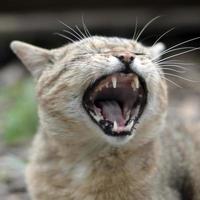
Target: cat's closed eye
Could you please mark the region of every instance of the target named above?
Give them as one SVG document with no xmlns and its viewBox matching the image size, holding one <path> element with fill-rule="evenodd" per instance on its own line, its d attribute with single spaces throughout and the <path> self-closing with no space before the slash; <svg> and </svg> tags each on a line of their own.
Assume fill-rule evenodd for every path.
<svg viewBox="0 0 200 200">
<path fill-rule="evenodd" d="M 144 56 L 145 54 L 146 53 L 135 52 L 134 54 L 138 56 Z"/>
</svg>

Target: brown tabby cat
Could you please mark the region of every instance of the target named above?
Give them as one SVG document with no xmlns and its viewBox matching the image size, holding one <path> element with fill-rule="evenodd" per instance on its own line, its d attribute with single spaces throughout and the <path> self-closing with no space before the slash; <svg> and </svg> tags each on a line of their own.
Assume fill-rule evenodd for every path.
<svg viewBox="0 0 200 200">
<path fill-rule="evenodd" d="M 36 81 L 36 86 L 40 124 L 38 132 L 34 141 L 30 162 L 26 173 L 28 187 L 32 200 L 200 200 L 200 134 L 190 133 L 182 126 L 174 123 L 174 117 L 167 117 L 167 87 L 163 73 L 157 61 L 165 47 L 160 43 L 151 47 L 146 47 L 134 40 L 115 37 L 103 37 L 93 36 L 72 43 L 58 49 L 48 50 L 17 41 L 11 42 L 11 48 L 32 73 Z"/>
</svg>

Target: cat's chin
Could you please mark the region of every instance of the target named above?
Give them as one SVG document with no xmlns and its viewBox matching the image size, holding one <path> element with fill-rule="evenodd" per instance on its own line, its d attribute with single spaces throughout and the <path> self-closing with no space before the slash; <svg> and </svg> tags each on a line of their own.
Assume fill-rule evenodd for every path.
<svg viewBox="0 0 200 200">
<path fill-rule="evenodd" d="M 135 133 L 136 132 L 132 133 L 129 135 L 118 137 L 109 136 L 105 134 L 101 134 L 103 135 L 103 139 L 108 143 L 113 146 L 122 146 L 126 144 L 133 138 L 134 138 Z"/>
<path fill-rule="evenodd" d="M 110 143 L 121 144 L 125 143 L 130 140 L 133 136 L 134 129 L 144 111 L 146 105 L 147 99 L 147 91 L 145 81 L 135 73 L 131 72 L 127 73 L 122 72 L 118 72 L 100 78 L 95 81 L 93 85 L 89 86 L 84 95 L 83 100 L 83 106 L 92 121 L 96 123 L 101 129 L 104 133 L 105 137 Z"/>
</svg>

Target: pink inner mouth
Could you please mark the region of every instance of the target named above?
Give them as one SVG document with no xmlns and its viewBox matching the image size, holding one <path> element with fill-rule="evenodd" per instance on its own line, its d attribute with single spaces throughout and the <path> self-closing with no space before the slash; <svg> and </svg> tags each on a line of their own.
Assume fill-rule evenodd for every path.
<svg viewBox="0 0 200 200">
<path fill-rule="evenodd" d="M 101 106 L 99 106 L 102 112 L 102 114 L 104 118 L 104 119 L 108 120 L 112 122 L 116 121 L 116 122 L 118 126 L 123 126 L 121 127 L 125 126 L 125 118 L 122 112 L 122 110 L 119 104 L 115 101 L 100 101 L 99 104 Z"/>
<path fill-rule="evenodd" d="M 119 135 L 125 132 L 131 132 L 133 127 L 142 103 L 141 103 L 145 93 L 143 88 L 140 83 L 139 78 L 136 74 L 132 73 L 127 74 L 123 73 L 118 73 L 108 76 L 102 80 L 90 91 L 89 96 L 90 101 L 89 105 L 90 109 L 94 112 L 90 112 L 91 116 L 105 129 L 106 129 L 108 125 L 111 130 Z"/>
</svg>

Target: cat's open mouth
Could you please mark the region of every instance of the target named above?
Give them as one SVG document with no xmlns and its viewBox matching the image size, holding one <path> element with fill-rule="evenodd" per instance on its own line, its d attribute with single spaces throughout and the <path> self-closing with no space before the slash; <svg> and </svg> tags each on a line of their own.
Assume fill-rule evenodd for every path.
<svg viewBox="0 0 200 200">
<path fill-rule="evenodd" d="M 114 74 L 102 77 L 96 81 L 93 85 L 88 88 L 85 93 L 83 99 L 83 105 L 85 109 L 89 115 L 100 127 L 106 135 L 120 137 L 124 136 L 131 135 L 133 129 L 138 121 L 144 110 L 146 103 L 147 98 L 147 94 L 146 85 L 143 79 L 134 73 L 127 73 L 119 72 Z"/>
</svg>

